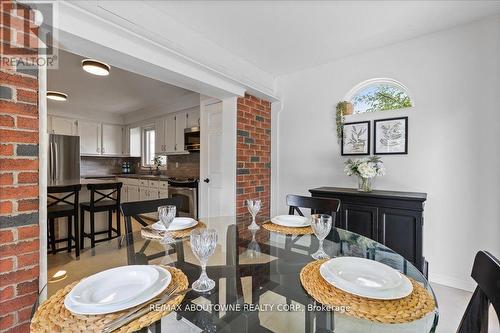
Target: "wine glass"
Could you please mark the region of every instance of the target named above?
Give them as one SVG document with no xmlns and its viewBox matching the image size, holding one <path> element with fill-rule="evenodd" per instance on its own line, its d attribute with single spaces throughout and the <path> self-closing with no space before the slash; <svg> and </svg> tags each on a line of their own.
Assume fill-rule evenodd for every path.
<svg viewBox="0 0 500 333">
<path fill-rule="evenodd" d="M 252 235 L 252 239 L 249 243 L 247 247 L 247 254 L 249 258 L 256 258 L 260 256 L 261 250 L 260 246 L 256 240 L 255 236 L 256 236 L 257 229 L 250 229 L 250 231 Z"/>
<path fill-rule="evenodd" d="M 257 200 L 247 199 L 246 202 L 247 207 L 249 211 L 252 216 L 252 222 L 248 228 L 249 229 L 257 230 L 261 228 L 256 224 L 256 217 L 261 208 L 261 200 L 255 199 Z"/>
<path fill-rule="evenodd" d="M 163 237 L 160 242 L 163 244 L 169 244 L 175 242 L 175 241 L 172 237 L 171 233 L 167 231 L 169 227 L 173 221 L 176 215 L 176 206 L 174 205 L 164 205 L 166 206 L 162 206 L 158 207 L 158 216 L 160 221 L 165 228 L 165 231 Z"/>
<path fill-rule="evenodd" d="M 319 248 L 312 256 L 315 260 L 324 259 L 328 259 L 331 257 L 323 250 L 323 242 L 326 237 L 329 233 L 331 229 L 332 225 L 332 216 L 324 214 L 312 214 L 311 217 L 311 226 L 313 230 L 314 234 L 315 234 L 319 241 Z"/>
<path fill-rule="evenodd" d="M 198 292 L 205 292 L 209 291 L 215 287 L 215 281 L 209 278 L 206 273 L 206 267 L 208 259 L 215 251 L 217 240 L 217 232 L 213 229 L 195 229 L 190 234 L 190 242 L 191 248 L 194 254 L 200 262 L 202 270 L 200 277 L 192 285 L 192 289 Z"/>
</svg>

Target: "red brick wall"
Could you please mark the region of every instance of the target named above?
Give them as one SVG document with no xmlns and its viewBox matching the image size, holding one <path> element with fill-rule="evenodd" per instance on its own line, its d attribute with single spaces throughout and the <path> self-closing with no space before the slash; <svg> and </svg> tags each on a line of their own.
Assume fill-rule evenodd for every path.
<svg viewBox="0 0 500 333">
<path fill-rule="evenodd" d="M 248 94 L 244 97 L 238 98 L 237 105 L 237 190 L 236 205 L 237 215 L 249 214 L 245 205 L 245 199 L 262 199 L 262 209 L 258 216 L 270 216 L 270 210 L 271 152 L 271 105 L 269 101 L 262 100 Z"/>
<path fill-rule="evenodd" d="M 37 297 L 39 268 L 38 189 L 38 89 L 37 68 L 12 65 L 3 48 L 6 43 L 10 43 L 10 36 L 17 36 L 17 45 L 22 34 L 14 28 L 9 28 L 2 24 L 0 38 L 2 43 L 0 70 L 0 310 L 0 332 L 29 332 L 29 318 L 32 307 Z M 11 20 L 11 27 L 15 26 L 19 27 L 20 16 L 10 16 L 10 11 L 5 7 L 6 1 L 1 1 L 1 23 Z"/>
</svg>

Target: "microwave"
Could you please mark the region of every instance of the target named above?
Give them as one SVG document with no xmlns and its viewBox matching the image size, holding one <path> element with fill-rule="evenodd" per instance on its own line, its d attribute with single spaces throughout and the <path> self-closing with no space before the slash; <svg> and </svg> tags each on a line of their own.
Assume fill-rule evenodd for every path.
<svg viewBox="0 0 500 333">
<path fill-rule="evenodd" d="M 184 131 L 184 141 L 185 147 L 183 148 L 187 151 L 199 151 L 200 149 L 200 127 L 198 126 L 196 127 L 186 128 Z"/>
</svg>

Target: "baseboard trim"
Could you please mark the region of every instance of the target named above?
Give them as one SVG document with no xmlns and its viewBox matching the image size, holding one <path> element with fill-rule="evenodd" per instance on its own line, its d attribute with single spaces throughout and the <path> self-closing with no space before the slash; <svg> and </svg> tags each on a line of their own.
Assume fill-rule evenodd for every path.
<svg viewBox="0 0 500 333">
<path fill-rule="evenodd" d="M 473 292 L 477 285 L 474 283 L 472 279 L 470 280 L 464 280 L 451 277 L 447 275 L 432 273 L 429 273 L 429 281 L 439 284 L 454 288 L 465 290 L 471 292 Z"/>
</svg>

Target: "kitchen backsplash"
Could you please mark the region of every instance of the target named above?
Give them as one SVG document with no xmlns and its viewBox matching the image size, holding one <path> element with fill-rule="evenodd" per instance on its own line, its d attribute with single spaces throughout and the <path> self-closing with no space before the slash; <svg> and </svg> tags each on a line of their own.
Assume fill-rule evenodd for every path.
<svg viewBox="0 0 500 333">
<path fill-rule="evenodd" d="M 163 170 L 162 173 L 167 175 L 171 177 L 179 177 L 199 178 L 200 168 L 200 156 L 199 152 L 191 152 L 190 154 L 182 155 L 171 155 L 167 157 L 167 170 Z"/>
<path fill-rule="evenodd" d="M 126 161 L 130 162 L 132 169 L 132 173 L 139 172 L 139 166 L 141 159 L 137 157 L 100 157 L 82 156 L 80 166 L 80 173 L 82 177 L 89 176 L 103 176 L 121 173 L 122 163 Z"/>
</svg>

